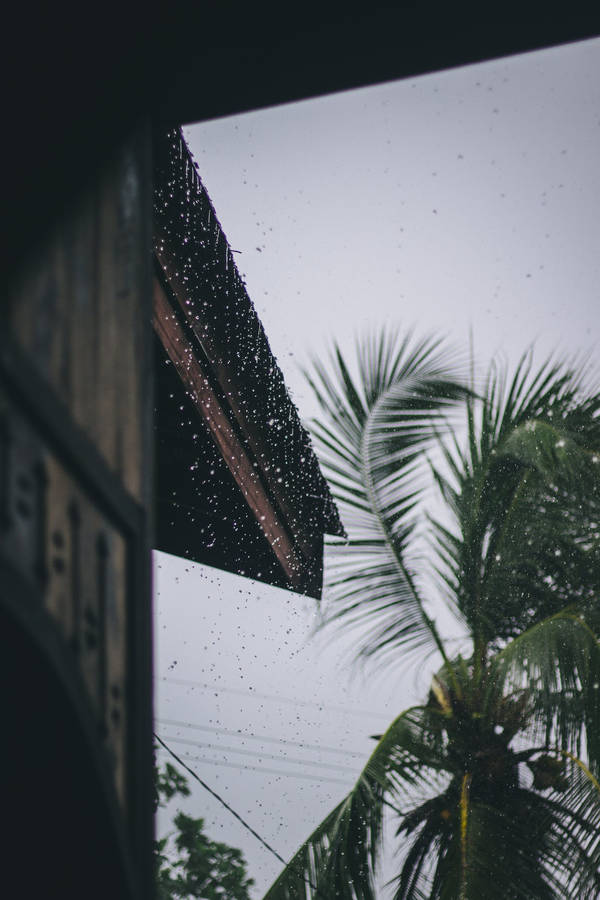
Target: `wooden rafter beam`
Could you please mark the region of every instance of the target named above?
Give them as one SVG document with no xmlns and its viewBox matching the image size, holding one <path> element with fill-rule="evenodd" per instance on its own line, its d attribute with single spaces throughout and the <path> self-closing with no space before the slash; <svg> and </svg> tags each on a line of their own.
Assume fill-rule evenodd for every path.
<svg viewBox="0 0 600 900">
<path fill-rule="evenodd" d="M 224 350 L 222 341 L 213 325 L 203 317 L 200 305 L 191 299 L 184 283 L 175 270 L 173 263 L 174 255 L 165 245 L 157 246 L 154 251 L 162 273 L 180 313 L 210 359 L 211 369 L 221 390 L 227 394 L 229 407 L 234 418 L 244 435 L 258 465 L 263 482 L 267 484 L 271 495 L 292 529 L 296 543 L 306 558 L 312 558 L 321 549 L 322 537 L 315 543 L 315 536 L 291 506 L 285 485 L 278 480 L 262 435 L 253 421 L 249 421 L 239 401 L 241 393 L 238 375 L 223 362 Z"/>
<path fill-rule="evenodd" d="M 261 480 L 256 463 L 245 448 L 204 371 L 192 344 L 178 320 L 164 289 L 156 277 L 153 286 L 153 327 L 200 417 L 206 424 L 223 460 L 226 464 L 292 587 L 300 590 L 304 586 L 306 562 L 291 537 L 282 516 L 270 498 Z"/>
</svg>

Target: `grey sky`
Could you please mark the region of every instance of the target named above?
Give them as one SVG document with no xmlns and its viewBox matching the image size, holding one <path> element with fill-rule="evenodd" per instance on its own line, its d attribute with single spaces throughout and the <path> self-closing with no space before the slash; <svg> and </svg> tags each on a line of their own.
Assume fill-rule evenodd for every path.
<svg viewBox="0 0 600 900">
<path fill-rule="evenodd" d="M 499 350 L 513 360 L 535 339 L 541 355 L 556 347 L 566 353 L 598 349 L 598 285 L 600 281 L 600 39 L 189 127 L 184 132 L 237 261 L 302 417 L 317 411 L 298 371 L 312 351 L 321 354 L 333 336 L 350 351 L 355 334 L 392 323 L 449 335 L 466 348 L 471 327 L 477 359 L 485 363 Z M 314 604 L 290 594 L 157 554 L 157 717 L 325 746 L 327 751 L 241 738 L 220 733 L 163 725 L 161 734 L 264 754 L 263 767 L 323 778 L 351 779 L 352 773 L 328 767 L 337 764 L 358 771 L 361 759 L 329 751 L 337 748 L 366 755 L 372 744 L 367 737 L 426 689 L 426 681 L 415 691 L 413 675 L 353 679 L 337 660 L 347 644 L 308 639 L 314 620 Z M 345 791 L 343 784 L 190 762 L 282 855 L 289 855 Z M 199 788 L 186 808 L 206 817 L 212 834 L 245 850 L 259 897 L 278 871 L 278 864 Z M 174 742 L 176 750 L 234 764 L 261 766 L 258 757 Z M 320 766 L 267 758 L 267 754 L 307 760 Z M 216 686 L 214 690 L 178 683 L 172 678 Z"/>
</svg>

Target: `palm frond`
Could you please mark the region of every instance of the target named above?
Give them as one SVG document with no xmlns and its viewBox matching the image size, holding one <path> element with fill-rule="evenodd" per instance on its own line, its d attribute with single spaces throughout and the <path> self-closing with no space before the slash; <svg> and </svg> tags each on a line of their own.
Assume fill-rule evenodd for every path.
<svg viewBox="0 0 600 900">
<path fill-rule="evenodd" d="M 358 380 L 354 379 L 339 349 L 335 348 L 331 372 L 317 360 L 307 376 L 322 409 L 325 421 L 312 423 L 317 450 L 340 509 L 349 537 L 347 544 L 332 546 L 329 556 L 327 622 L 338 621 L 361 629 L 361 656 L 387 659 L 399 649 L 414 650 L 428 645 L 444 652 L 433 623 L 426 613 L 411 559 L 417 524 L 416 505 L 422 497 L 426 479 L 425 451 L 436 442 L 438 433 L 447 427 L 448 414 L 466 394 L 457 360 L 435 340 L 411 341 L 384 334 L 366 339 L 358 347 Z"/>
<path fill-rule="evenodd" d="M 586 900 L 595 900 L 600 894 L 600 784 L 586 765 L 573 754 L 567 751 L 562 754 L 566 759 L 565 776 L 544 800 L 547 815 L 551 823 L 546 844 L 545 865 L 561 883 L 559 895 L 566 898 L 577 897 Z"/>
<path fill-rule="evenodd" d="M 592 770 L 596 773 L 600 770 L 600 640 L 586 618 L 585 612 L 575 607 L 563 610 L 544 621 L 536 624 L 512 641 L 490 661 L 490 683 L 495 693 L 526 687 L 535 701 L 530 716 L 529 735 L 534 742 L 542 740 L 548 747 L 553 741 L 564 749 L 577 754 L 581 752 L 582 734 L 585 738 L 587 757 Z"/>
<path fill-rule="evenodd" d="M 499 792 L 492 798 L 485 799 L 462 786 L 469 785 L 469 775 L 463 774 L 454 781 L 444 797 L 425 808 L 406 852 L 401 872 L 397 879 L 394 900 L 414 900 L 421 896 L 433 900 L 514 900 L 555 900 L 553 875 L 545 872 L 543 853 L 549 840 L 548 834 L 552 824 L 547 813 L 545 799 L 534 793 L 518 789 L 507 792 Z"/>
<path fill-rule="evenodd" d="M 263 900 L 376 900 L 374 880 L 381 848 L 383 816 L 387 805 L 403 803 L 423 790 L 431 791 L 432 785 L 443 782 L 447 764 L 445 752 L 436 729 L 431 727 L 431 711 L 421 707 L 413 707 L 397 717 L 380 740 L 351 792 L 324 820 L 301 847 L 267 893 Z"/>
<path fill-rule="evenodd" d="M 518 789 L 493 803 L 477 801 L 471 803 L 467 843 L 467 859 L 460 892 L 455 895 L 463 900 L 479 900 L 482 896 L 493 900 L 554 900 L 558 897 L 567 898 L 560 876 L 560 865 L 579 857 L 574 847 L 570 846 L 567 854 L 563 830 L 558 827 L 563 817 L 553 814 L 545 798 L 534 792 L 524 789 Z"/>
<path fill-rule="evenodd" d="M 598 897 L 600 852 L 600 795 L 595 784 L 573 763 L 568 773 L 568 788 L 545 795 L 521 786 L 485 797 L 480 790 L 463 790 L 469 776 L 458 778 L 445 796 L 422 807 L 420 821 L 410 823 L 415 836 L 406 853 L 393 900 L 414 900 L 425 897 L 429 900 L 518 900 L 569 900 L 573 897 L 589 900 Z"/>
<path fill-rule="evenodd" d="M 400 715 L 381 739 L 352 791 L 311 835 L 267 895 L 266 900 L 374 900 L 384 810 L 391 806 L 399 818 L 400 857 L 394 900 L 565 900 L 575 896 L 590 900 L 600 895 L 600 392 L 587 386 L 584 369 L 551 360 L 535 369 L 531 352 L 522 358 L 511 380 L 504 369 L 492 367 L 481 397 L 466 389 L 457 367 L 436 342 L 382 336 L 365 339 L 359 346 L 357 377 L 337 347 L 331 368 L 316 362 L 311 380 L 325 419 L 314 427 L 318 448 L 347 525 L 349 542 L 333 548 L 328 574 L 330 598 L 324 619 L 356 628 L 361 656 L 385 661 L 426 647 L 439 650 L 444 663 L 432 680 L 427 704 Z M 437 445 L 443 464 L 431 469 L 454 522 L 433 522 L 438 572 L 445 596 L 461 614 L 473 641 L 473 652 L 450 658 L 424 603 L 426 580 L 418 571 L 425 478 L 424 456 Z M 460 400 L 466 411 L 465 447 L 448 425 Z"/>
<path fill-rule="evenodd" d="M 523 358 L 511 383 L 493 367 L 477 414 L 474 402 L 468 403 L 468 451 L 446 447 L 445 458 L 448 474 L 436 471 L 436 478 L 456 523 L 454 529 L 437 521 L 434 525 L 439 569 L 447 589 L 453 593 L 473 632 L 485 642 L 505 640 L 570 603 L 597 596 L 600 584 L 600 392 L 586 393 L 581 374 L 565 365 L 547 363 L 534 372 L 530 357 Z"/>
</svg>

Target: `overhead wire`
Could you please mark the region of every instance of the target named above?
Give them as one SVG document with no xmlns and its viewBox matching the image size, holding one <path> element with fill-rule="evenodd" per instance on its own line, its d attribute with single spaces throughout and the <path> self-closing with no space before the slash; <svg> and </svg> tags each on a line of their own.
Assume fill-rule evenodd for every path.
<svg viewBox="0 0 600 900">
<path fill-rule="evenodd" d="M 213 789 L 202 779 L 154 732 L 154 737 L 164 749 L 173 758 L 209 793 L 242 824 L 243 827 L 251 834 L 279 861 L 287 867 L 289 864 L 256 830 Z M 318 885 L 307 875 L 303 873 L 302 878 L 314 893 L 315 900 L 324 900 L 322 892 Z"/>
<path fill-rule="evenodd" d="M 327 704 L 279 695 L 260 692 L 249 689 L 235 688 L 224 686 L 217 686 L 189 679 L 172 678 L 167 676 L 161 676 L 158 680 L 170 683 L 203 688 L 207 690 L 238 695 L 248 698 L 255 698 L 275 701 L 294 705 L 317 708 L 321 711 L 334 711 L 354 715 L 383 719 L 389 719 L 388 713 L 379 713 L 350 706 L 344 706 L 337 704 Z"/>
<path fill-rule="evenodd" d="M 229 752 L 261 759 L 269 759 L 286 763 L 298 764 L 313 767 L 346 772 L 356 775 L 356 770 L 350 768 L 350 767 L 310 760 L 306 760 L 299 757 L 287 757 L 280 754 L 273 754 L 248 750 L 227 746 L 211 743 L 199 742 L 184 738 L 180 738 L 169 734 L 166 739 L 172 742 L 190 745 L 199 748 L 217 750 L 224 752 Z"/>
<path fill-rule="evenodd" d="M 304 780 L 310 781 L 314 783 L 319 782 L 325 782 L 339 784 L 349 787 L 350 785 L 348 781 L 325 775 L 303 773 L 246 764 L 211 759 L 184 753 L 182 757 L 198 762 L 219 767 L 231 768 L 242 771 L 243 770 L 255 771 L 264 774 L 270 774 Z"/>
<path fill-rule="evenodd" d="M 245 829 L 249 831 L 264 847 L 282 863 L 286 866 L 288 865 L 287 861 L 238 813 L 213 789 L 196 774 L 155 732 L 154 737 L 164 749 L 167 752 L 209 793 L 241 823 Z"/>
<path fill-rule="evenodd" d="M 265 743 L 277 743 L 332 754 L 343 755 L 359 759 L 364 758 L 365 753 L 305 742 L 284 738 L 276 738 L 272 736 L 256 734 L 239 730 L 233 730 L 215 726 L 204 725 L 199 723 L 187 722 L 180 720 L 157 718 L 156 721 L 162 725 L 167 725 L 175 727 L 182 727 L 235 737 L 240 737 L 250 740 L 259 741 Z"/>
</svg>

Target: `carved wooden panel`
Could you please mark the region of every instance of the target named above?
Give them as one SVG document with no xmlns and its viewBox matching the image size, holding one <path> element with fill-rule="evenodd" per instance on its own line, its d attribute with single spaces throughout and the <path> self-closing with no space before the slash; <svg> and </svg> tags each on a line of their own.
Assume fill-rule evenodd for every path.
<svg viewBox="0 0 600 900">
<path fill-rule="evenodd" d="M 126 798 L 126 715 L 125 706 L 127 666 L 127 591 L 129 562 L 126 541 L 117 528 L 100 512 L 85 491 L 49 449 L 34 428 L 1 390 L 0 395 L 0 505 L 3 524 L 0 529 L 0 553 L 35 590 L 42 606 L 52 618 L 84 680 L 97 726 L 98 737 L 108 753 L 119 800 L 124 806 Z"/>
<path fill-rule="evenodd" d="M 81 771 L 91 774 L 100 819 L 135 870 L 140 896 L 150 896 L 152 879 L 152 718 L 150 552 L 149 513 L 152 488 L 151 176 L 149 132 L 141 128 L 117 149 L 104 170 L 63 214 L 42 246 L 32 247 L 27 264 L 10 283 L 0 337 L 0 568 L 6 589 L 0 592 L 0 613 L 17 628 L 28 651 L 49 674 L 57 704 L 82 742 Z"/>
</svg>

